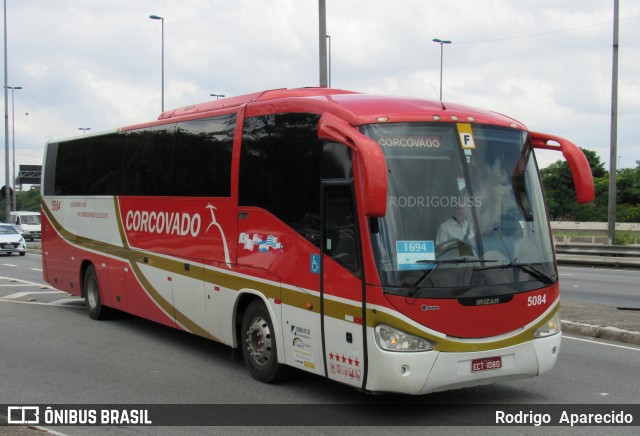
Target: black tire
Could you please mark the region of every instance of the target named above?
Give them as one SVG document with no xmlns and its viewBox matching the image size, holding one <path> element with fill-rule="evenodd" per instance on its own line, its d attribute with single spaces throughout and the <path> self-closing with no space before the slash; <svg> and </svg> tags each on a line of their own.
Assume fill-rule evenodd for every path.
<svg viewBox="0 0 640 436">
<path fill-rule="evenodd" d="M 278 363 L 277 354 L 277 345 L 275 332 L 267 309 L 261 301 L 253 300 L 248 306 L 243 316 L 240 343 L 245 363 L 252 377 L 259 381 L 266 383 L 273 383 L 281 380 L 284 376 L 286 371 L 286 367 Z"/>
<path fill-rule="evenodd" d="M 94 265 L 89 265 L 85 271 L 84 280 L 84 290 L 86 309 L 90 317 L 95 320 L 107 319 L 110 314 L 110 308 L 102 305 L 101 301 L 99 284 L 95 270 Z"/>
<path fill-rule="evenodd" d="M 26 254 L 26 252 L 19 252 L 20 257 L 21 256 L 25 256 Z"/>
</svg>

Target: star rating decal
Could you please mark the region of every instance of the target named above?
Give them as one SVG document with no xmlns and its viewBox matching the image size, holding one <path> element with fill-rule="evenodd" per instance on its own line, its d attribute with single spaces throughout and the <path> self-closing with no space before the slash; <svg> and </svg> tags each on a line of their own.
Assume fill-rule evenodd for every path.
<svg viewBox="0 0 640 436">
<path fill-rule="evenodd" d="M 329 352 L 329 360 L 339 362 L 346 363 L 350 366 L 360 367 L 360 361 L 356 358 L 339 353 L 337 353 Z"/>
</svg>

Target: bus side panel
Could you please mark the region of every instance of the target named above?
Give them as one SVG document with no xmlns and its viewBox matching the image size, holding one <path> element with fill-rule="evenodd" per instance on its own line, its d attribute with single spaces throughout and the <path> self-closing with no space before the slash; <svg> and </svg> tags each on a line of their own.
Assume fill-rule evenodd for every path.
<svg viewBox="0 0 640 436">
<path fill-rule="evenodd" d="M 126 291 L 125 276 L 128 270 L 128 262 L 124 262 L 124 249 L 121 247 L 116 247 L 112 246 L 107 248 L 109 257 L 106 262 L 107 272 L 109 279 L 109 288 L 111 299 L 111 306 L 121 311 L 128 312 L 128 300 Z"/>
<path fill-rule="evenodd" d="M 81 296 L 81 292 L 82 286 L 81 282 L 80 261 L 83 257 L 83 252 L 73 245 L 74 240 L 62 239 L 59 244 L 59 255 L 54 268 L 54 277 L 55 287 L 76 296 Z"/>
<path fill-rule="evenodd" d="M 268 212 L 260 208 L 242 207 L 239 210 L 238 231 L 238 264 L 268 271 L 281 278 L 282 282 L 304 289 L 319 291 L 320 278 L 318 269 L 314 269 L 314 261 L 319 254 L 319 249 L 312 244 L 290 227 Z"/>
<path fill-rule="evenodd" d="M 129 252 L 130 259 L 125 270 L 125 281 L 128 312 L 141 317 L 173 327 L 176 327 L 173 304 L 173 287 L 171 274 L 155 266 L 143 261 L 143 257 L 133 255 Z"/>
<path fill-rule="evenodd" d="M 205 299 L 204 303 L 205 317 L 205 322 L 204 327 L 208 333 L 209 337 L 232 347 L 237 346 L 234 335 L 234 309 L 239 295 L 237 283 L 230 275 L 224 273 L 222 267 L 216 263 L 211 263 L 205 266 L 204 275 L 204 287 Z"/>
<path fill-rule="evenodd" d="M 239 306 L 239 301 L 244 294 L 252 294 L 264 301 L 281 301 L 281 284 L 279 278 L 265 270 L 252 268 L 240 265 L 234 264 L 231 273 L 224 263 L 206 262 L 204 272 L 205 314 L 205 326 L 210 338 L 233 347 L 237 347 L 236 327 L 242 320 Z"/>
<path fill-rule="evenodd" d="M 184 264 L 182 270 L 171 275 L 172 279 L 173 293 L 174 316 L 176 321 L 176 325 L 185 330 L 201 336 L 208 337 L 208 333 L 206 329 L 205 309 L 206 299 L 205 297 L 204 264 L 200 261 L 193 260 Z"/>
<path fill-rule="evenodd" d="M 43 271 L 47 282 L 57 289 L 65 291 L 77 296 L 81 295 L 79 263 L 75 261 L 76 258 L 81 259 L 83 254 L 67 240 L 63 235 L 71 236 L 75 240 L 75 236 L 68 232 L 64 227 L 63 203 L 61 200 L 44 198 L 43 202 L 42 215 L 43 230 L 42 241 Z M 44 211 L 50 211 L 52 215 L 51 219 Z"/>
<path fill-rule="evenodd" d="M 322 353 L 322 348 L 319 312 L 300 308 L 289 304 L 282 304 L 283 334 L 284 362 L 297 368 L 320 375 L 324 375 L 324 365 Z M 292 291 L 299 293 L 303 299 L 305 293 L 298 291 Z"/>
<path fill-rule="evenodd" d="M 42 217 L 42 234 L 41 245 L 43 269 L 43 279 L 52 286 L 56 286 L 55 274 L 54 267 L 57 263 L 60 255 L 60 239 L 53 226 L 46 215 L 43 210 Z"/>
<path fill-rule="evenodd" d="M 323 303 L 324 313 L 325 358 L 327 362 L 328 378 L 355 386 L 360 387 L 364 379 L 365 357 L 363 324 L 365 320 L 362 310 L 362 280 L 330 257 L 325 254 L 324 265 L 324 299 Z"/>
<path fill-rule="evenodd" d="M 122 227 L 126 237 L 126 242 L 130 247 L 154 253 L 166 254 L 176 258 L 209 260 L 224 263 L 230 267 L 235 258 L 237 245 L 236 234 L 236 206 L 230 198 L 191 198 L 151 197 L 118 197 Z"/>
<path fill-rule="evenodd" d="M 227 271 L 233 271 L 237 246 L 236 223 L 236 207 L 231 199 L 221 198 L 119 197 L 118 202 L 123 232 L 127 248 L 125 254 L 130 264 L 130 272 L 125 272 L 129 311 L 139 316 L 176 326 L 201 336 L 217 338 L 219 328 L 212 328 L 209 311 L 212 289 L 205 264 L 214 264 Z M 173 320 L 169 324 L 165 318 Z"/>
<path fill-rule="evenodd" d="M 121 245 L 113 198 L 107 197 L 88 199 L 77 197 L 44 197 L 42 204 L 42 218 L 44 223 L 43 248 L 43 261 L 46 265 L 47 275 L 47 281 L 57 288 L 70 292 L 75 295 L 80 295 L 82 286 L 81 267 L 83 260 L 107 254 L 109 246 L 116 246 Z M 87 251 L 93 254 L 87 255 Z"/>
<path fill-rule="evenodd" d="M 320 309 L 319 290 L 320 284 L 319 249 L 290 227 L 264 209 L 242 206 L 239 210 L 238 231 L 238 268 L 254 276 L 267 278 L 276 276 L 282 283 L 281 297 L 267 282 L 254 284 L 255 288 L 270 299 L 281 298 L 282 307 L 282 319 L 277 322 L 283 326 L 283 346 L 278 350 L 283 352 L 283 362 L 301 369 L 319 374 L 324 374 L 321 346 Z"/>
</svg>

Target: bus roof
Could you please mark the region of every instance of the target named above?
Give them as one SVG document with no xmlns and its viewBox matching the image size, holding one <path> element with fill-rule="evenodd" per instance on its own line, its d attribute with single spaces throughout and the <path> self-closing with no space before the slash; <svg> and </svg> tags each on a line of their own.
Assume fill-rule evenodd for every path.
<svg viewBox="0 0 640 436">
<path fill-rule="evenodd" d="M 343 117 L 353 126 L 381 122 L 435 121 L 454 122 L 473 122 L 506 126 L 522 129 L 527 129 L 523 124 L 511 118 L 498 113 L 458 104 L 415 98 L 364 94 L 352 91 L 328 88 L 298 88 L 296 89 L 276 89 L 238 96 L 181 107 L 163 112 L 155 122 L 128 126 L 121 129 L 126 131 L 143 127 L 188 119 L 199 118 L 204 114 L 233 109 L 244 105 L 248 107 L 248 116 L 272 113 L 308 111 L 319 113 L 327 111 Z"/>
</svg>

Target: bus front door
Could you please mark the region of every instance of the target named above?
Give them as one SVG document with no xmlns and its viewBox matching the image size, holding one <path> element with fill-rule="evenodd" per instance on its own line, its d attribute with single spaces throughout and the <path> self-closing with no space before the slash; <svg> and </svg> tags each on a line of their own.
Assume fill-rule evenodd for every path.
<svg viewBox="0 0 640 436">
<path fill-rule="evenodd" d="M 321 300 L 321 318 L 325 371 L 329 378 L 358 387 L 364 387 L 366 372 L 366 334 L 364 278 L 356 209 L 354 199 L 353 180 L 328 180 L 322 182 L 321 233 L 322 244 L 320 296 Z"/>
</svg>

